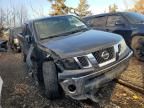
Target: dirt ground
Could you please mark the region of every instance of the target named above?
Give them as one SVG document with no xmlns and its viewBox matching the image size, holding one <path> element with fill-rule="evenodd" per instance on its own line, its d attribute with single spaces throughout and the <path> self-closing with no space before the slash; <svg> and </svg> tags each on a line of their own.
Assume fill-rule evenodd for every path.
<svg viewBox="0 0 144 108">
<path fill-rule="evenodd" d="M 130 62 L 130 64 L 127 70 L 128 71 L 126 71 L 121 75 L 121 79 L 122 79 L 128 82 L 138 86 L 144 88 L 144 63 L 142 62 L 138 62 L 140 61 L 135 60 L 134 56 Z"/>
<path fill-rule="evenodd" d="M 60 99 L 53 101 L 48 100 L 44 95 L 42 91 L 33 81 L 30 74 L 27 73 L 26 65 L 22 62 L 21 55 L 10 52 L 6 52 L 8 53 L 0 53 L 0 76 L 3 78 L 4 82 L 2 93 L 2 107 L 5 108 L 99 108 L 100 106 L 89 101 L 90 100 L 82 101 L 77 101 L 72 99 L 68 97 L 64 97 Z M 138 93 L 128 88 L 118 84 L 117 83 L 112 92 L 112 95 L 110 99 L 110 102 L 103 106 L 105 108 L 144 108 L 144 95 Z M 144 88 L 144 63 L 138 62 L 135 58 L 131 58 L 130 64 L 127 70 L 122 74 L 121 79 L 125 80 L 129 82 Z"/>
</svg>

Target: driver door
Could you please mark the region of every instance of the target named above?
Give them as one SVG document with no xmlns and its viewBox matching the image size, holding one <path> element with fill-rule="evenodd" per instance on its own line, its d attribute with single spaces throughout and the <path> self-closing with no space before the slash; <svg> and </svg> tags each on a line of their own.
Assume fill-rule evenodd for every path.
<svg viewBox="0 0 144 108">
<path fill-rule="evenodd" d="M 128 45 L 131 37 L 132 31 L 130 26 L 129 25 L 127 20 L 126 19 L 125 20 L 123 16 L 119 15 L 112 15 L 108 16 L 108 17 L 105 29 L 105 31 L 115 33 L 120 35 L 123 36 L 123 37 L 127 43 Z"/>
</svg>

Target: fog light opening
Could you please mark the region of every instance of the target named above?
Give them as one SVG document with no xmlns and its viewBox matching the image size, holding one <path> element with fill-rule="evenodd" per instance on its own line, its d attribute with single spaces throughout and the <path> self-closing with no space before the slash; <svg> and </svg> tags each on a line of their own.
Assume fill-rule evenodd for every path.
<svg viewBox="0 0 144 108">
<path fill-rule="evenodd" d="M 70 92 L 75 92 L 76 90 L 76 86 L 74 85 L 69 85 L 68 88 Z"/>
</svg>

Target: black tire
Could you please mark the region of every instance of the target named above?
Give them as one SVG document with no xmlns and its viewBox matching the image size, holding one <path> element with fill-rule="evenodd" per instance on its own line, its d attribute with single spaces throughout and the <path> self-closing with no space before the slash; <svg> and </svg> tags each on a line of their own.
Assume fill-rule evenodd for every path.
<svg viewBox="0 0 144 108">
<path fill-rule="evenodd" d="M 16 53 L 20 53 L 21 51 L 21 49 L 17 49 L 16 47 L 15 51 Z"/>
<path fill-rule="evenodd" d="M 11 50 L 15 53 L 20 53 L 21 51 L 22 50 L 15 47 Z"/>
<path fill-rule="evenodd" d="M 144 37 L 142 36 L 137 36 L 133 37 L 131 45 L 132 50 L 133 48 L 134 54 L 134 55 L 138 60 L 143 61 L 144 61 Z"/>
<path fill-rule="evenodd" d="M 42 88 L 44 85 L 43 77 L 42 68 L 42 63 L 38 63 L 37 61 L 33 61 L 33 73 L 34 71 L 33 75 L 34 73 L 33 77 L 34 75 L 34 80 L 36 80 Z"/>
<path fill-rule="evenodd" d="M 44 82 L 45 89 L 45 93 L 47 97 L 47 98 L 51 99 L 55 99 L 60 97 L 60 93 L 58 81 L 58 73 L 57 73 L 55 64 L 51 61 L 47 62 L 44 62 L 42 67 L 43 71 L 43 76 L 44 80 L 43 78 Z"/>
</svg>

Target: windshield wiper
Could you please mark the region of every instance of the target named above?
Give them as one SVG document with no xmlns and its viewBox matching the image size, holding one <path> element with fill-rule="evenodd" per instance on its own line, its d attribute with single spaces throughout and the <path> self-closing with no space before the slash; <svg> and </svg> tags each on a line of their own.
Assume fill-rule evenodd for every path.
<svg viewBox="0 0 144 108">
<path fill-rule="evenodd" d="M 83 28 L 81 29 L 77 29 L 63 34 L 62 35 L 74 34 L 74 33 L 87 31 L 89 29 L 87 28 Z"/>
<path fill-rule="evenodd" d="M 41 38 L 41 40 L 49 39 L 52 38 L 59 37 L 59 35 L 52 35 L 54 36 L 44 37 L 46 38 Z"/>
<path fill-rule="evenodd" d="M 81 28 L 83 29 L 79 29 L 68 32 L 60 34 L 49 36 L 45 38 L 42 38 L 41 40 L 53 38 L 62 36 L 66 36 L 70 34 L 73 34 L 79 32 L 83 32 L 89 30 L 88 28 Z"/>
</svg>

